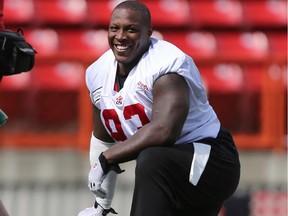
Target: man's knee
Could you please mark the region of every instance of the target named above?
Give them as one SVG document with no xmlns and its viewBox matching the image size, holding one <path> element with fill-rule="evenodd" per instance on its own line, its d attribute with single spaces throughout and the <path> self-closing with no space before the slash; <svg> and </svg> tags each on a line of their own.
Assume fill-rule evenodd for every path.
<svg viewBox="0 0 288 216">
<path fill-rule="evenodd" d="M 149 175 L 153 173 L 158 170 L 160 153 L 159 152 L 161 147 L 152 147 L 145 149 L 139 154 L 137 158 L 136 171 L 136 175 Z"/>
</svg>

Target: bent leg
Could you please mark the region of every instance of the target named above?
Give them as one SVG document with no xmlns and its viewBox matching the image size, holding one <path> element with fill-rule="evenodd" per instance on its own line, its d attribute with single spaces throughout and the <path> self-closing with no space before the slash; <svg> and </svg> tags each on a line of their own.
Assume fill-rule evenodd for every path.
<svg viewBox="0 0 288 216">
<path fill-rule="evenodd" d="M 188 216 L 192 215 L 211 216 L 217 216 L 225 199 L 230 196 L 235 189 L 239 178 L 238 173 L 239 167 L 226 162 L 214 155 L 214 150 L 211 150 L 212 154 L 198 184 L 195 186 L 189 182 L 189 177 L 191 165 L 194 153 L 194 149 L 193 144 L 184 144 L 171 147 L 151 147 L 144 150 L 138 155 L 135 176 L 135 186 L 130 216 Z"/>
<path fill-rule="evenodd" d="M 132 207 L 130 216 L 160 216 L 164 215 L 168 216 L 172 216 L 172 209 L 171 204 L 166 194 L 169 191 L 164 189 L 167 187 L 167 180 L 164 173 L 164 165 L 161 157 L 157 156 L 158 151 L 153 151 L 158 147 L 154 147 L 145 150 L 141 152 L 137 159 L 137 163 L 135 173 L 135 186 L 133 198 L 132 203 Z"/>
<path fill-rule="evenodd" d="M 135 188 L 134 192 L 131 212 L 131 216 L 170 216 L 175 215 L 175 211 L 177 203 L 177 191 L 182 189 L 179 185 L 186 179 L 188 183 L 190 167 L 192 156 L 191 152 L 183 152 L 174 148 L 160 147 L 151 147 L 141 152 L 137 159 L 137 163 L 135 177 Z"/>
</svg>

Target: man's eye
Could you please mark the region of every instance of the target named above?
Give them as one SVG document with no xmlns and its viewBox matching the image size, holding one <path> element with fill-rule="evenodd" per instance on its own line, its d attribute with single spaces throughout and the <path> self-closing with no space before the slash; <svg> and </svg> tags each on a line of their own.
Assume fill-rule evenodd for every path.
<svg viewBox="0 0 288 216">
<path fill-rule="evenodd" d="M 118 28 L 116 27 L 111 26 L 110 28 L 109 26 L 110 31 L 117 31 Z"/>
<path fill-rule="evenodd" d="M 133 33 L 137 31 L 135 28 L 129 28 L 128 31 L 129 32 Z"/>
</svg>

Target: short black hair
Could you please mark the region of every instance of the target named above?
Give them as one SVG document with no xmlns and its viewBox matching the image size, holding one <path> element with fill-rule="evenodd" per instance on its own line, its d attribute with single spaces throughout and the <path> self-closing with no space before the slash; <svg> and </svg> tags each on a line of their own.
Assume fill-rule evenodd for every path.
<svg viewBox="0 0 288 216">
<path fill-rule="evenodd" d="M 134 10 L 140 12 L 143 17 L 143 22 L 148 25 L 146 26 L 151 26 L 151 16 L 150 11 L 147 7 L 147 6 L 137 1 L 129 0 L 119 3 L 116 7 L 115 7 L 112 13 L 117 9 L 129 9 Z"/>
</svg>

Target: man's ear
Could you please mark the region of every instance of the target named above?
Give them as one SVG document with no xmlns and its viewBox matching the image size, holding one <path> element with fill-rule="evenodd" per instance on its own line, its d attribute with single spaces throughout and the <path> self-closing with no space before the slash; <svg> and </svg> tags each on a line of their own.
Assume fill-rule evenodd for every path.
<svg viewBox="0 0 288 216">
<path fill-rule="evenodd" d="M 152 26 L 151 26 L 148 31 L 148 35 L 151 36 L 153 32 L 153 30 Z"/>
</svg>

